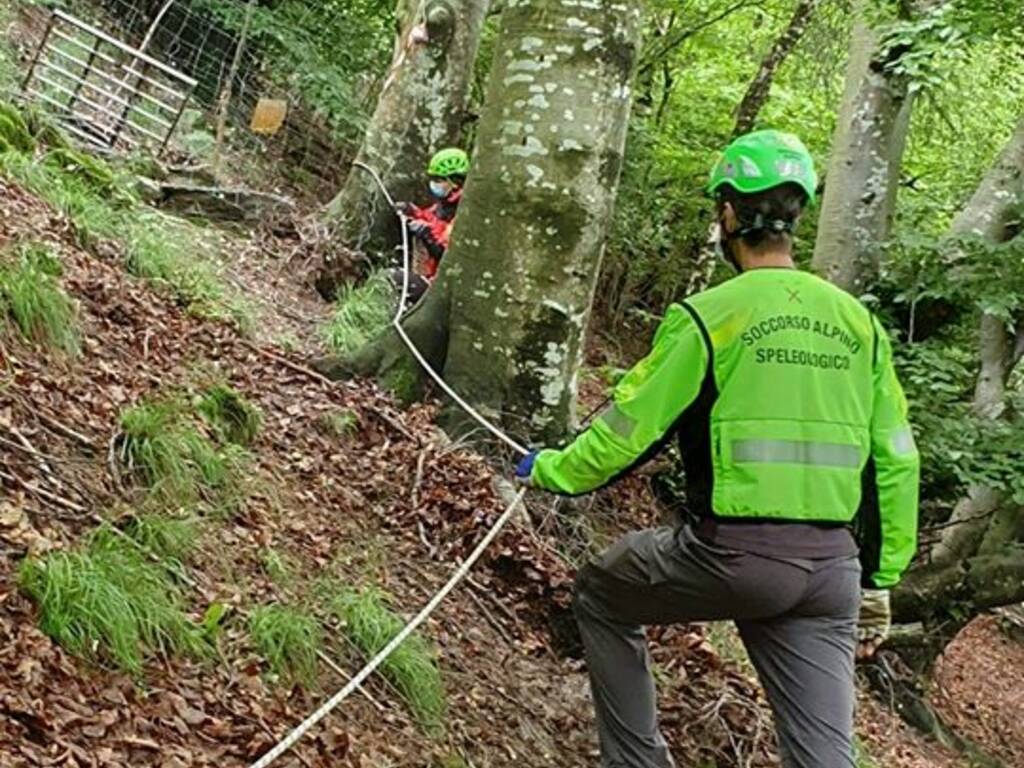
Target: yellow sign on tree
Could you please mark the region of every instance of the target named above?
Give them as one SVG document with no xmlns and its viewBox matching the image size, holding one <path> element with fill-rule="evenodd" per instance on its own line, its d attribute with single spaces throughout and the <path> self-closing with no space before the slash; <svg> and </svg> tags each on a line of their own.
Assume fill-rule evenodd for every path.
<svg viewBox="0 0 1024 768">
<path fill-rule="evenodd" d="M 288 105 L 286 100 L 278 99 L 260 98 L 253 111 L 250 123 L 250 128 L 255 134 L 274 135 L 280 130 L 287 114 Z"/>
</svg>

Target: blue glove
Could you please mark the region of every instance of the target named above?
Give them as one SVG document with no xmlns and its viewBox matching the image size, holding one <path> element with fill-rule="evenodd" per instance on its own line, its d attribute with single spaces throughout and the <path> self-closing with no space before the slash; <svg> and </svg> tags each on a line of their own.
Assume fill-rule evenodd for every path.
<svg viewBox="0 0 1024 768">
<path fill-rule="evenodd" d="M 524 456 L 517 464 L 515 472 L 515 476 L 518 481 L 529 484 L 532 472 L 533 466 L 539 451 L 533 450 Z"/>
</svg>

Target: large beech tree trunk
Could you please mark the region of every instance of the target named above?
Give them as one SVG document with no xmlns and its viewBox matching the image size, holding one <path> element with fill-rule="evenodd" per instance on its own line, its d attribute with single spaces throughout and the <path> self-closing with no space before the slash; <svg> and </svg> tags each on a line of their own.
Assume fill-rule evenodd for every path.
<svg viewBox="0 0 1024 768">
<path fill-rule="evenodd" d="M 465 122 L 472 73 L 490 0 L 399 0 L 396 15 L 399 25 L 393 60 L 356 159 L 376 169 L 397 201 L 422 198 L 425 185 L 425 168 L 432 153 L 445 146 L 458 145 Z M 327 208 L 326 219 L 344 245 L 366 251 L 379 251 L 396 245 L 400 234 L 394 216 L 368 173 L 353 168 L 339 192 Z"/>
<path fill-rule="evenodd" d="M 821 0 L 799 0 L 788 25 L 762 60 L 758 71 L 748 88 L 736 111 L 737 118 L 733 133 L 733 138 L 746 133 L 754 128 L 759 112 L 768 98 L 774 77 L 780 66 L 795 48 L 805 33 Z"/>
<path fill-rule="evenodd" d="M 856 294 L 877 271 L 880 247 L 890 230 L 902 158 L 908 132 L 913 101 L 904 79 L 893 75 L 886 66 L 903 52 L 898 49 L 885 51 L 879 42 L 879 32 L 870 26 L 871 3 L 867 0 L 858 1 L 844 91 L 825 179 L 825 189 L 813 259 L 813 269 L 841 287 Z"/>
<path fill-rule="evenodd" d="M 457 391 L 519 438 L 550 442 L 564 437 L 572 420 L 583 340 L 621 169 L 642 15 L 636 0 L 511 0 L 505 7 L 479 131 L 474 165 L 459 212 L 451 249 L 444 259 L 438 280 L 403 325 Z M 327 373 L 376 372 L 393 383 L 407 381 L 413 369 L 394 334 L 384 334 L 352 360 L 322 365 Z M 458 410 L 449 409 L 444 424 L 458 433 L 479 428 Z"/>
</svg>

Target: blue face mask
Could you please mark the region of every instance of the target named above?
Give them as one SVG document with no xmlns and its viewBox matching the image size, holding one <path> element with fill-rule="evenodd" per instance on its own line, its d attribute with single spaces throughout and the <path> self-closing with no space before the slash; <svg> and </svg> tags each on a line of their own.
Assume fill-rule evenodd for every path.
<svg viewBox="0 0 1024 768">
<path fill-rule="evenodd" d="M 442 182 L 430 181 L 429 186 L 430 193 L 434 198 L 443 199 L 448 195 L 448 189 L 446 184 Z"/>
</svg>

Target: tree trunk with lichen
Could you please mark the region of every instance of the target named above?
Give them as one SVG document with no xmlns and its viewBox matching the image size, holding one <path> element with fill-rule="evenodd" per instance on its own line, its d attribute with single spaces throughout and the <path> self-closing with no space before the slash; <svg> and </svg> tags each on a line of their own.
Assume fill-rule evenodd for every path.
<svg viewBox="0 0 1024 768">
<path fill-rule="evenodd" d="M 642 13 L 636 0 L 510 0 L 504 10 L 479 131 L 474 162 L 450 247 L 437 281 L 403 325 L 455 390 L 485 414 L 518 438 L 550 442 L 564 438 L 574 418 L 576 374 L 582 360 L 584 335 L 614 202 L 623 156 Z M 413 367 L 393 332 L 376 340 L 352 360 L 321 367 L 329 373 L 373 372 L 393 381 L 407 381 Z M 445 412 L 444 425 L 457 435 L 480 428 L 454 407 Z"/>
<path fill-rule="evenodd" d="M 425 183 L 425 169 L 432 153 L 444 147 L 458 144 L 465 124 L 473 66 L 490 0 L 399 0 L 395 17 L 400 21 L 394 56 L 356 159 L 377 170 L 395 200 L 421 199 Z M 327 209 L 325 219 L 342 245 L 368 252 L 382 252 L 398 244 L 400 233 L 395 217 L 370 175 L 354 167 Z"/>
<path fill-rule="evenodd" d="M 895 203 L 902 157 L 909 128 L 913 99 L 905 79 L 894 74 L 889 67 L 906 51 L 881 45 L 880 32 L 868 22 L 869 0 L 860 0 L 857 7 L 844 91 L 825 179 L 825 188 L 812 264 L 815 271 L 846 290 L 858 294 L 877 272 L 881 245 L 889 234 Z"/>
</svg>

